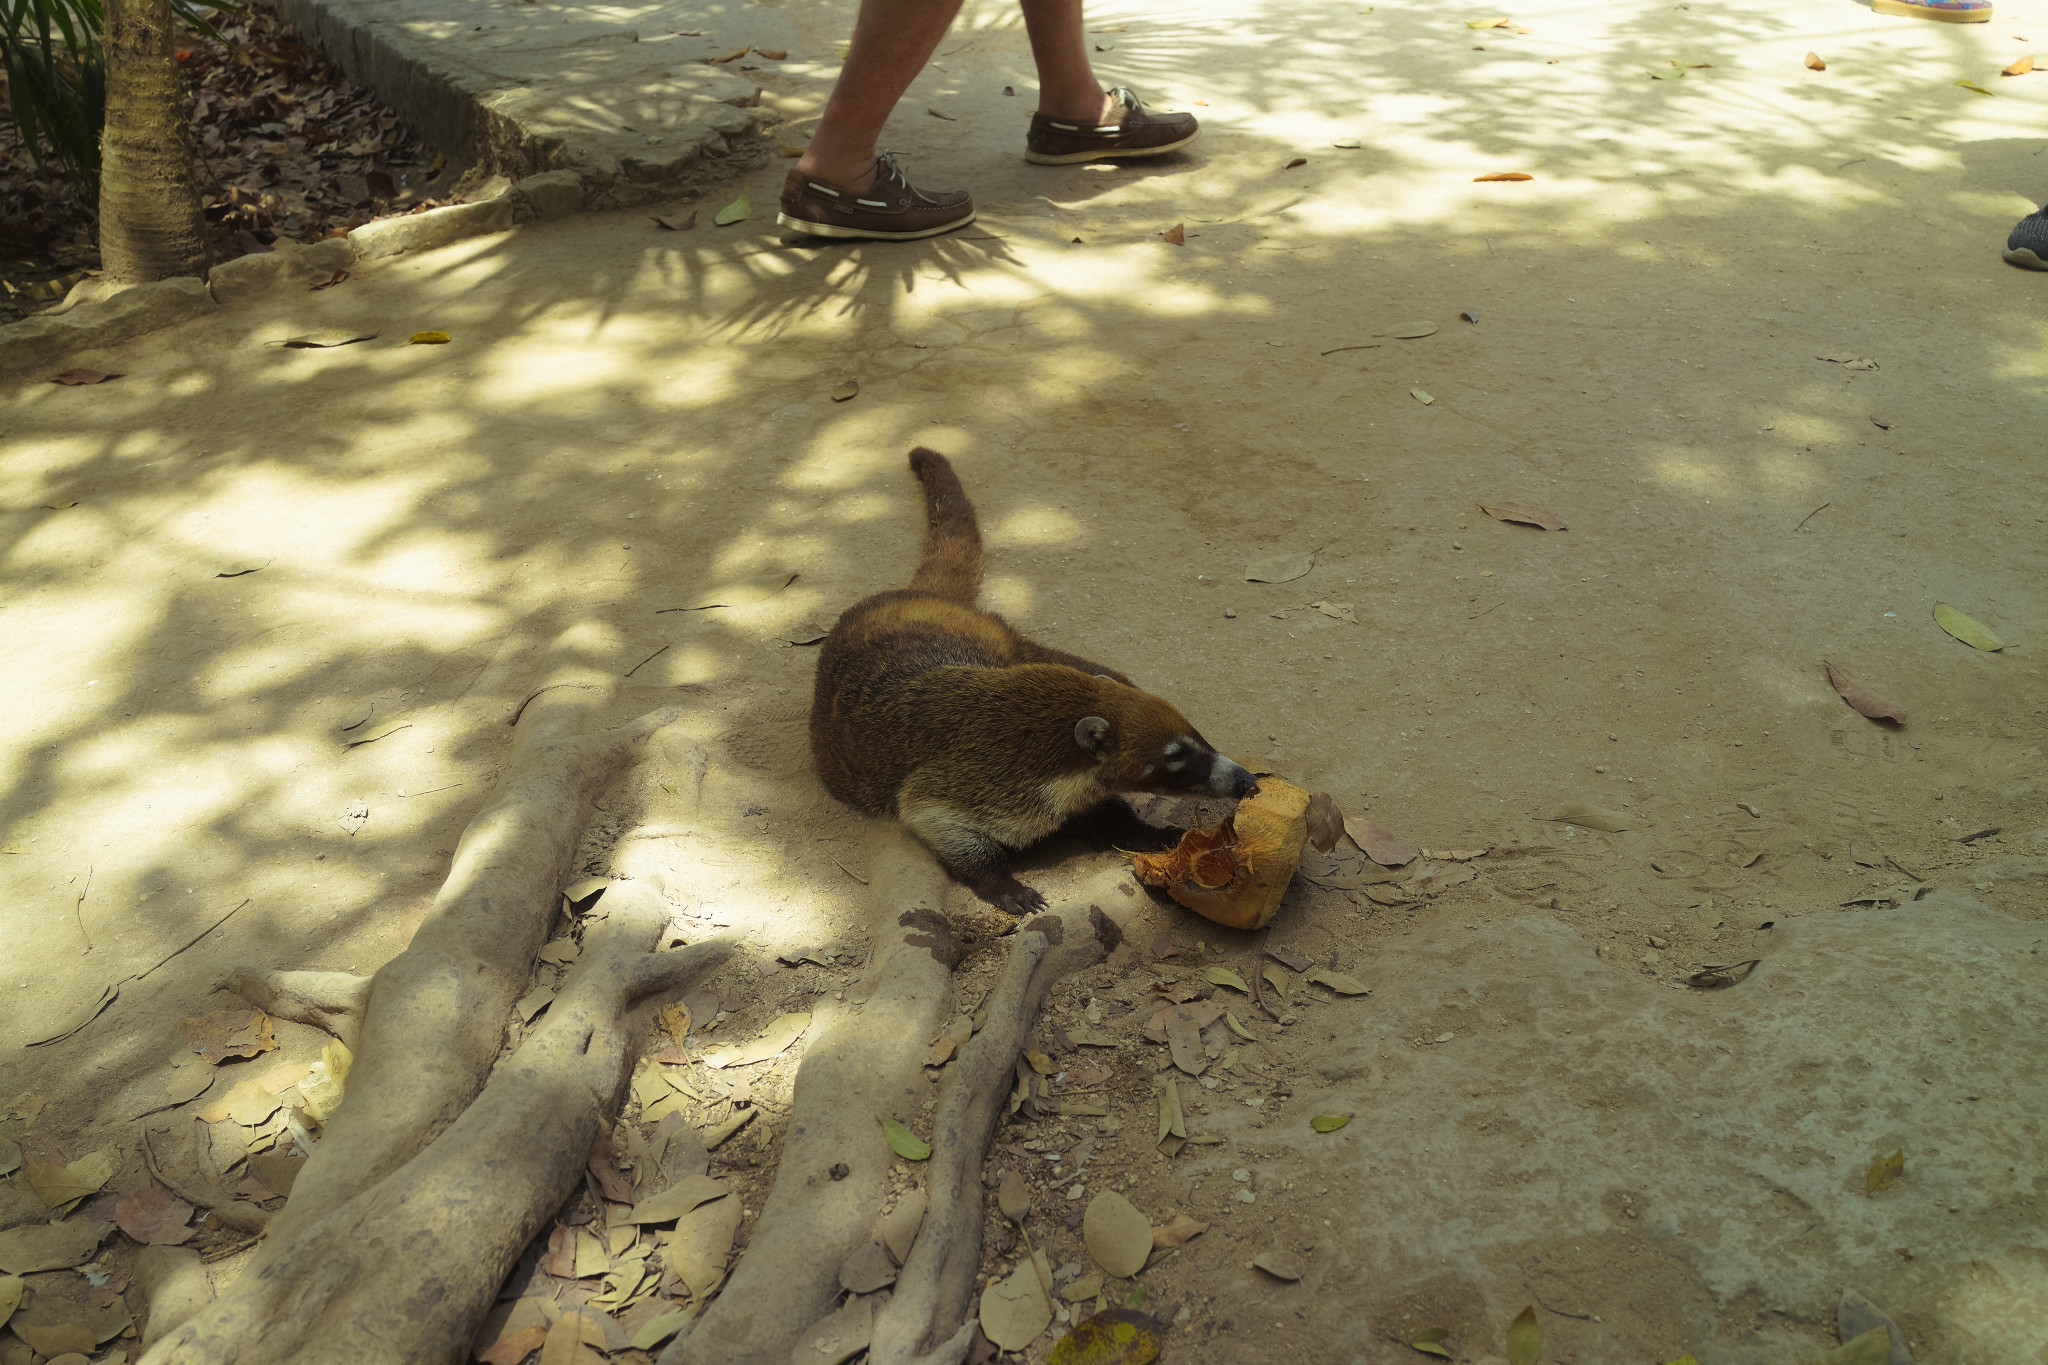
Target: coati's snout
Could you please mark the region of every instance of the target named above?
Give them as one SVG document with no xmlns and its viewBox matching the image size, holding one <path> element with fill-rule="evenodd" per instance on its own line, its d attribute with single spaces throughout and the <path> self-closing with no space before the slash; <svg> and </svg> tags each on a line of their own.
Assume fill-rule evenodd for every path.
<svg viewBox="0 0 2048 1365">
<path fill-rule="evenodd" d="M 1103 785 L 1116 791 L 1193 792 L 1236 799 L 1248 792 L 1257 780 L 1250 772 L 1220 753 L 1184 723 L 1147 736 L 1143 724 L 1122 735 L 1104 717 L 1088 716 L 1075 724 L 1075 742 L 1099 760 Z M 1171 712 L 1163 702 L 1158 709 Z M 1182 720 L 1175 711 L 1171 718 Z"/>
</svg>

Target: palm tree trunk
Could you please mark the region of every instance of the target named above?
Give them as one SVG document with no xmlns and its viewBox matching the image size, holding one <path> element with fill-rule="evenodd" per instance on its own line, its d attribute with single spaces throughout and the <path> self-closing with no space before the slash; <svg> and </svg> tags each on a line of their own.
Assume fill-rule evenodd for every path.
<svg viewBox="0 0 2048 1365">
<path fill-rule="evenodd" d="M 173 17 L 169 0 L 110 0 L 106 11 L 104 40 L 107 62 L 106 118 L 102 149 L 100 237 L 103 271 L 108 282 L 127 285 L 180 276 L 204 275 L 208 264 L 208 242 L 194 174 L 188 122 L 188 95 L 173 54 Z"/>
</svg>

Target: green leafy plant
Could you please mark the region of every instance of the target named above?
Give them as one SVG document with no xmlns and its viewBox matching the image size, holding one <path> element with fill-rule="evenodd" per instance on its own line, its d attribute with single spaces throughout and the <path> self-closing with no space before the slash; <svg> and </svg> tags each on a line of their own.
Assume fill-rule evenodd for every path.
<svg viewBox="0 0 2048 1365">
<path fill-rule="evenodd" d="M 55 162 L 70 178 L 91 183 L 98 174 L 100 133 L 105 117 L 106 68 L 101 39 L 105 14 L 103 0 L 0 0 L 0 66 L 4 66 L 13 118 L 25 146 L 38 160 Z M 208 14 L 241 9 L 236 0 L 173 0 L 173 11 L 184 26 L 221 40 Z"/>
</svg>

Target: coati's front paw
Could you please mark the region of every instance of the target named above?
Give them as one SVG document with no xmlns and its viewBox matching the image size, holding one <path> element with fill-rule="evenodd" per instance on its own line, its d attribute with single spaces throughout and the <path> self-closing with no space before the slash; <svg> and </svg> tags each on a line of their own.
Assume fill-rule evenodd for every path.
<svg viewBox="0 0 2048 1365">
<path fill-rule="evenodd" d="M 1043 910 L 1047 903 L 1043 895 L 1033 888 L 1023 884 L 1007 873 L 997 877 L 988 877 L 977 883 L 975 889 L 982 898 L 1012 915 L 1021 916 Z"/>
</svg>

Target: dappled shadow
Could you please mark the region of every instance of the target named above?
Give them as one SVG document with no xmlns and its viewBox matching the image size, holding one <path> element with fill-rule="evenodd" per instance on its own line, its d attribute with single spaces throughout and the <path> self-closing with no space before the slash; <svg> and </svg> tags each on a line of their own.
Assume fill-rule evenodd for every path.
<svg viewBox="0 0 2048 1365">
<path fill-rule="evenodd" d="M 630 214 L 547 225 L 364 271 L 344 287 L 223 314 L 120 350 L 116 384 L 13 393 L 0 469 L 1 622 L 15 694 L 0 743 L 0 834 L 13 923 L 0 1033 L 16 1042 L 106 981 L 145 968 L 245 896 L 251 907 L 87 1033 L 22 1063 L 23 1084 L 54 1090 L 74 1068 L 137 1076 L 173 1045 L 140 1021 L 196 1013 L 223 963 L 372 968 L 439 882 L 455 837 L 488 791 L 541 643 L 584 616 L 608 621 L 649 689 L 709 683 L 734 725 L 801 725 L 812 657 L 787 639 L 908 574 L 919 526 L 902 452 L 921 439 L 957 457 L 991 540 L 989 600 L 1028 629 L 1129 669 L 1246 762 L 1337 792 L 1439 842 L 1479 841 L 1596 779 L 1668 824 L 1759 790 L 1811 806 L 1815 841 L 1916 801 L 1905 765 L 1935 759 L 1968 791 L 1997 792 L 2042 728 L 2006 711 L 2013 659 L 1969 654 L 1921 626 L 1935 597 L 1964 601 L 2015 639 L 2040 626 L 2041 519 L 2007 492 L 2031 472 L 2048 377 L 2039 281 L 1999 267 L 1993 238 L 2041 185 L 2033 86 L 1988 101 L 1952 81 L 1989 78 L 1983 38 L 1936 24 L 1883 29 L 1849 6 L 1832 34 L 1756 8 L 1559 5 L 1527 19 L 1531 34 L 1472 29 L 1440 9 L 1316 3 L 1173 11 L 1103 6 L 1102 75 L 1204 115 L 1209 133 L 1186 159 L 1149 168 L 1033 168 L 1016 161 L 1031 73 L 1015 12 L 977 4 L 890 129 L 921 177 L 974 186 L 983 221 L 963 235 L 901 246 L 793 246 L 769 225 L 783 163 L 745 174 L 756 215 L 738 228 L 666 234 Z M 1847 648 L 1965 724 L 1914 730 L 1920 751 L 1858 726 L 1813 685 L 1810 655 Z M 781 568 L 801 576 L 759 607 L 668 613 L 711 585 Z M 1559 506 L 1572 529 L 1555 535 L 1487 522 L 1475 504 L 1514 498 Z M 1243 583 L 1247 559 L 1316 548 L 1314 575 L 1286 588 Z M 330 326 L 379 334 L 328 352 L 279 349 L 283 337 Z M 1356 603 L 1361 626 L 1300 609 L 1317 598 Z M 1414 343 L 1384 333 L 1412 316 L 1439 327 Z M 360 799 L 372 817 L 353 837 L 335 817 Z M 446 348 L 400 344 L 427 327 L 456 336 Z M 1472 185 L 1504 169 L 1535 181 Z"/>
</svg>

